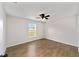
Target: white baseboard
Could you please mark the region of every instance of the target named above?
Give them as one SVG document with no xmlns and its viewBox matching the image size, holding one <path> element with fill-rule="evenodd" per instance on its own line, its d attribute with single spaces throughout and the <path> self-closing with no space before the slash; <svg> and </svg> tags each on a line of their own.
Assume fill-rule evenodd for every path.
<svg viewBox="0 0 79 59">
<path fill-rule="evenodd" d="M 62 43 L 73 46 L 78 47 L 77 45 L 68 43 L 66 42 L 61 41 L 53 39 L 47 38 L 47 39 L 51 40 Z"/>
<path fill-rule="evenodd" d="M 15 46 L 20 44 L 27 43 L 32 41 L 42 39 L 40 38 L 38 39 L 30 39 L 27 41 L 14 44 L 9 45 L 11 44 L 7 45 L 7 49 L 9 47 Z"/>
</svg>

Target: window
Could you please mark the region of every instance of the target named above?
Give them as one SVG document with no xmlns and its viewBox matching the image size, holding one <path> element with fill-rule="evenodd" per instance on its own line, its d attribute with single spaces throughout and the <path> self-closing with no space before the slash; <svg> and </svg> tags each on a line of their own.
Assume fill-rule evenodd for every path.
<svg viewBox="0 0 79 59">
<path fill-rule="evenodd" d="M 35 37 L 36 37 L 36 24 L 34 23 L 29 23 L 28 26 L 28 35 L 30 38 Z"/>
</svg>

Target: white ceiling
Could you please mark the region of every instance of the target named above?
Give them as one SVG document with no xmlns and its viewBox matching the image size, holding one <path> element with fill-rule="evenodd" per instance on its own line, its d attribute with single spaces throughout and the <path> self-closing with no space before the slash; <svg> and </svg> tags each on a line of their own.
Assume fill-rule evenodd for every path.
<svg viewBox="0 0 79 59">
<path fill-rule="evenodd" d="M 8 15 L 16 16 L 25 18 L 34 19 L 41 13 L 51 14 L 50 15 L 52 19 L 53 17 L 53 19 L 65 16 L 71 16 L 76 14 L 77 12 L 78 7 L 78 3 L 74 2 L 75 3 L 65 2 L 20 2 L 16 3 L 10 2 L 5 2 L 7 3 L 3 3 L 4 7 L 5 10 Z"/>
</svg>

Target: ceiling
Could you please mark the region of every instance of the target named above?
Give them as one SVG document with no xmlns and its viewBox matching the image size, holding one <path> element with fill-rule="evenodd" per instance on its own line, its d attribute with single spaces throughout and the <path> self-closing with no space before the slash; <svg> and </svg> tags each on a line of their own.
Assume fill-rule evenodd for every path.
<svg viewBox="0 0 79 59">
<path fill-rule="evenodd" d="M 3 4 L 6 14 L 14 16 L 26 18 L 30 19 L 34 19 L 35 20 L 37 16 L 41 13 L 50 14 L 51 18 L 50 16 L 50 20 L 52 17 L 52 19 L 56 19 L 61 17 L 70 16 L 77 14 L 78 7 L 78 3 L 74 2 L 70 3 L 71 2 L 16 2 L 18 3 L 12 2 L 7 2 L 3 3 Z"/>
</svg>

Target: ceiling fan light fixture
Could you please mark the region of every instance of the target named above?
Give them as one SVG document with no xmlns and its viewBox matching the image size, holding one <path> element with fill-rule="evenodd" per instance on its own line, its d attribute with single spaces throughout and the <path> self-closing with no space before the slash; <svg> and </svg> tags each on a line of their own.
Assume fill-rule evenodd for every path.
<svg viewBox="0 0 79 59">
<path fill-rule="evenodd" d="M 50 15 L 40 14 L 40 17 L 43 19 L 48 19 L 49 16 L 50 18 Z"/>
</svg>

